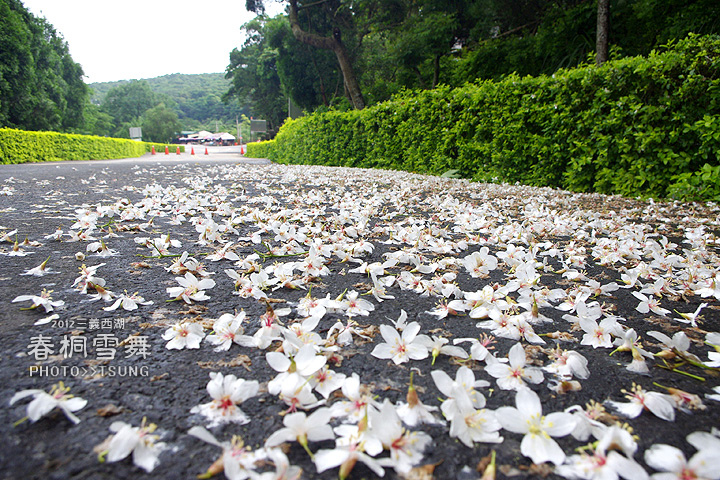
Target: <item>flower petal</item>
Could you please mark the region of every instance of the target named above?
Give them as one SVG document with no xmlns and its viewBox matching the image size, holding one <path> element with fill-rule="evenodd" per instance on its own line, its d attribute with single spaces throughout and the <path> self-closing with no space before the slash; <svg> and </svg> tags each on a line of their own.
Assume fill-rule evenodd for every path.
<svg viewBox="0 0 720 480">
<path fill-rule="evenodd" d="M 646 463 L 651 467 L 657 470 L 669 472 L 680 472 L 686 464 L 686 459 L 682 451 L 675 447 L 663 444 L 655 444 L 645 451 L 644 458 Z"/>
</svg>

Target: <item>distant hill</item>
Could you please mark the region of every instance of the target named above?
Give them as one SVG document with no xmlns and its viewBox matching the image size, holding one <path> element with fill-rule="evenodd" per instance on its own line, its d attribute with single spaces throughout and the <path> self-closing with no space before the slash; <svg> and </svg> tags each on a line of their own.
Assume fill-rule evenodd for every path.
<svg viewBox="0 0 720 480">
<path fill-rule="evenodd" d="M 249 115 L 249 110 L 235 102 L 224 104 L 221 99 L 228 90 L 231 82 L 224 78 L 224 73 L 211 73 L 209 74 L 171 74 L 148 79 L 144 79 L 155 93 L 167 96 L 176 103 L 175 107 L 181 121 L 189 127 L 194 124 L 200 125 L 215 121 L 235 124 L 235 118 L 243 114 Z M 93 92 L 90 100 L 95 104 L 100 105 L 109 89 L 130 81 L 124 81 L 93 83 L 89 85 Z"/>
</svg>

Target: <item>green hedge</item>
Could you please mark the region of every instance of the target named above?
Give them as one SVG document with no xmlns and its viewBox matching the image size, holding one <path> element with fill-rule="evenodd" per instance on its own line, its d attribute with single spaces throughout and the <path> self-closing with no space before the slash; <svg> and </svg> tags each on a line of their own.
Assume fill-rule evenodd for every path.
<svg viewBox="0 0 720 480">
<path fill-rule="evenodd" d="M 138 157 L 143 155 L 150 150 L 152 144 L 125 139 L 120 139 L 92 136 L 46 132 L 26 131 L 4 128 L 0 128 L 0 163 L 6 164 L 17 163 L 71 160 L 96 160 Z"/>
<path fill-rule="evenodd" d="M 358 111 L 315 114 L 286 122 L 273 141 L 248 145 L 248 156 L 266 157 L 277 162 L 387 168 L 434 174 L 456 169 L 461 176 L 480 181 L 508 182 L 642 197 L 720 200 L 720 129 L 720 36 L 691 36 L 652 53 L 648 58 L 632 57 L 606 63 L 601 67 L 592 66 L 560 71 L 551 76 L 527 77 L 510 76 L 498 82 L 487 81 L 454 89 L 443 87 L 426 91 L 408 91 L 387 102 Z"/>
</svg>

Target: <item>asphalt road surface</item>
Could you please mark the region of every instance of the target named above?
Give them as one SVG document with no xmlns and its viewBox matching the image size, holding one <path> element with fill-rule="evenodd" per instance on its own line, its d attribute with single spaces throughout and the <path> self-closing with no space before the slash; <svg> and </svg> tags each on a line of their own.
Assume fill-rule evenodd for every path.
<svg viewBox="0 0 720 480">
<path fill-rule="evenodd" d="M 334 443 L 354 422 L 338 414 L 330 422 L 334 437 L 308 443 L 316 462 L 297 442 L 286 441 L 282 448 L 263 449 L 295 407 L 299 411 L 342 410 L 342 402 L 375 404 L 360 411 L 375 410 L 346 441 L 360 440 L 353 452 L 365 451 L 347 478 L 423 478 L 480 478 L 492 451 L 496 452 L 497 478 L 561 478 L 578 465 L 578 449 L 596 441 L 575 431 L 555 438 L 564 468 L 527 454 L 525 434 L 512 429 L 503 408 L 516 406 L 516 390 L 504 389 L 500 379 L 526 383 L 541 401 L 543 416 L 595 403 L 597 439 L 614 426 L 619 433 L 615 453 L 649 474 L 658 471 L 648 453 L 661 443 L 676 447 L 689 459 L 700 449 L 685 437 L 704 431 L 703 448 L 718 446 L 709 437 L 720 424 L 720 403 L 711 398 L 720 382 L 716 368 L 706 368 L 714 349 L 704 341 L 720 330 L 720 292 L 713 280 L 719 266 L 717 206 L 651 202 L 515 186 L 487 185 L 394 172 L 280 165 L 244 158 L 228 147 L 194 153 L 147 156 L 137 159 L 0 166 L 0 403 L 0 477 L 6 479 L 197 478 L 221 456 L 223 449 L 188 433 L 204 426 L 221 443 L 235 438 L 235 463 L 247 460 L 243 471 L 226 471 L 228 478 L 288 478 L 302 470 L 302 478 L 335 478 L 348 447 Z M 150 472 L 133 463 L 132 455 L 114 462 L 97 460 L 114 422 L 137 426 L 155 424 L 156 443 L 164 443 Z M 210 373 L 242 378 L 248 395 L 230 401 L 236 421 L 215 425 L 199 405 L 211 404 Z M 434 359 L 414 341 L 413 326 L 406 326 L 396 361 L 381 353 L 403 311 L 427 339 L 475 339 L 455 344 L 473 359 L 445 350 Z M 33 398 L 44 399 L 36 392 L 9 404 L 15 393 L 32 389 L 48 392 L 61 380 L 76 400 L 56 394 L 80 421 L 75 423 L 57 407 L 35 421 L 22 421 Z M 443 409 L 431 412 L 437 422 L 394 430 L 400 420 L 393 406 L 406 400 L 411 375 L 422 404 Z M 313 382 L 292 383 L 314 361 L 340 378 L 357 376 L 361 387 L 317 389 L 304 399 Z M 242 319 L 242 340 L 219 352 L 209 338 L 223 315 Z M 635 419 L 621 414 L 634 383 L 654 394 Z M 483 383 L 441 388 L 436 371 L 454 378 L 461 367 Z M 634 358 L 630 350 L 611 353 L 633 329 L 642 339 L 633 345 L 641 372 L 628 370 Z M 197 348 L 168 349 L 174 325 L 195 325 L 173 343 L 192 346 L 195 330 L 203 337 Z M 508 315 L 516 328 L 478 327 L 494 309 Z M 502 363 L 509 357 L 516 374 L 496 375 L 480 344 Z M 278 360 L 305 344 L 314 345 L 314 360 Z M 199 290 L 184 290 L 187 270 L 207 280 Z M 582 355 L 574 370 L 555 361 L 563 351 Z M 462 421 L 450 418 L 464 399 L 473 397 Z M 45 290 L 55 305 L 28 309 Z M 649 331 L 678 336 L 673 350 Z M 356 327 L 347 343 L 338 334 L 337 323 Z M 666 386 L 686 392 L 685 402 L 668 398 Z M 694 323 L 683 323 L 679 313 L 693 313 L 704 303 Z M 270 312 L 275 312 L 275 330 L 260 331 Z M 324 307 L 310 313 L 303 299 L 309 296 Z M 398 437 L 383 448 L 372 450 L 385 434 Z M 191 269 L 183 251 L 202 265 Z M 603 323 L 590 333 L 588 319 Z M 534 414 L 526 402 L 519 416 Z M 48 258 L 42 277 L 33 273 Z M 313 314 L 317 325 L 301 323 Z M 280 477 L 285 459 L 292 466 Z"/>
</svg>

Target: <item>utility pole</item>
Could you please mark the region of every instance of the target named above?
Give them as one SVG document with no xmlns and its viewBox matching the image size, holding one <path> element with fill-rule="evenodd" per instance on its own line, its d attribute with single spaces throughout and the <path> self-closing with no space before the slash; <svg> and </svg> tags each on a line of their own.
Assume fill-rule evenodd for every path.
<svg viewBox="0 0 720 480">
<path fill-rule="evenodd" d="M 597 21 L 596 44 L 596 62 L 598 67 L 608 60 L 609 38 L 609 16 L 610 0 L 598 0 Z"/>
</svg>

